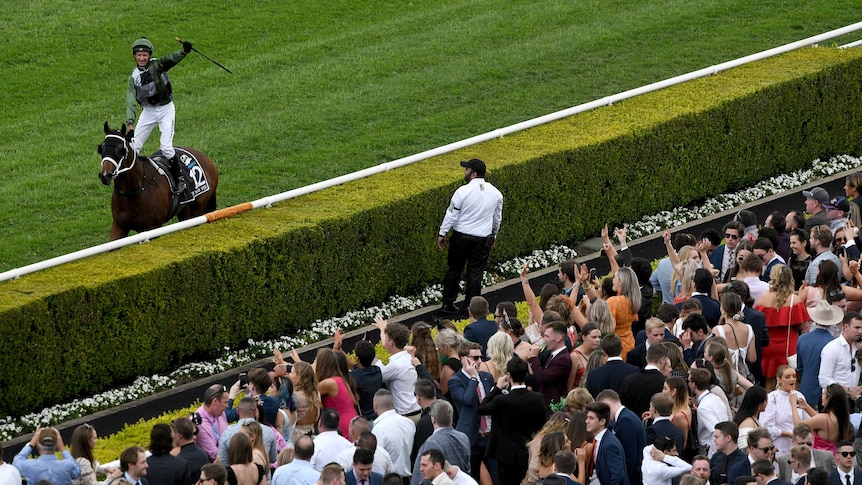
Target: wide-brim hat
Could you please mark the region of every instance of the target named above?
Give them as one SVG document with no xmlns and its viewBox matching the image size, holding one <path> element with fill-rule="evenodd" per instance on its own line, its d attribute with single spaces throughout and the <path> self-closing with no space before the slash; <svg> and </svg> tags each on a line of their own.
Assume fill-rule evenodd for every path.
<svg viewBox="0 0 862 485">
<path fill-rule="evenodd" d="M 844 311 L 838 306 L 829 304 L 826 300 L 820 300 L 814 308 L 809 311 L 809 316 L 816 324 L 824 326 L 832 326 L 841 322 L 844 317 Z"/>
</svg>

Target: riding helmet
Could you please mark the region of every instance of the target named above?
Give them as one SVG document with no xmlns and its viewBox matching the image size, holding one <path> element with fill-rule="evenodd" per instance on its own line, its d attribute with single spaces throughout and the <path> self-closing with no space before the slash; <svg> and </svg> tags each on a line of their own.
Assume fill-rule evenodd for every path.
<svg viewBox="0 0 862 485">
<path fill-rule="evenodd" d="M 153 50 L 153 45 L 146 37 L 142 37 L 134 42 L 132 50 L 133 54 L 140 51 L 148 51 L 152 56 Z"/>
</svg>

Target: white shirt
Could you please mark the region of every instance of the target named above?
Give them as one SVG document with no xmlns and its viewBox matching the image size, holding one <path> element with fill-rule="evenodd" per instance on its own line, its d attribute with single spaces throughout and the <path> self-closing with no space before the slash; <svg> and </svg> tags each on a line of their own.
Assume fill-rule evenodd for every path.
<svg viewBox="0 0 862 485">
<path fill-rule="evenodd" d="M 858 386 L 860 370 L 860 366 L 856 365 L 851 365 L 855 351 L 842 335 L 836 338 L 824 346 L 821 352 L 821 362 L 818 377 L 820 387 L 824 388 L 833 383 L 837 383 L 845 387 L 853 387 Z M 855 371 L 851 371 L 851 367 L 855 367 Z"/>
<path fill-rule="evenodd" d="M 792 432 L 794 427 L 792 412 L 788 393 L 778 389 L 769 393 L 767 399 L 767 405 L 764 411 L 760 415 L 761 426 L 769 430 L 773 440 L 773 444 L 777 449 L 776 455 L 787 453 L 792 446 L 792 438 L 781 436 L 781 431 Z M 806 419 L 811 416 L 799 405 L 798 412 L 800 419 Z M 804 395 L 798 391 L 793 391 L 800 403 L 805 400 Z"/>
<path fill-rule="evenodd" d="M 310 461 L 314 470 L 321 471 L 329 463 L 335 461 L 339 454 L 346 449 L 352 447 L 352 443 L 340 435 L 335 431 L 325 431 L 317 435 L 314 439 L 314 453 Z"/>
<path fill-rule="evenodd" d="M 458 467 L 454 465 L 449 465 L 457 470 L 456 476 L 452 479 L 455 485 L 479 485 L 470 475 L 466 473 Z"/>
<path fill-rule="evenodd" d="M 382 476 L 395 471 L 391 461 L 391 458 L 387 450 L 380 445 L 374 452 L 374 459 L 372 469 L 373 472 L 378 473 Z M 346 472 L 352 470 L 354 454 L 357 448 L 356 446 L 352 446 L 339 453 L 335 460 Z"/>
<path fill-rule="evenodd" d="M 660 462 L 652 458 L 651 451 L 655 446 L 649 445 L 643 449 L 643 460 L 641 465 L 643 478 L 643 483 L 653 485 L 671 485 L 674 478 L 678 478 L 687 473 L 691 470 L 692 466 L 678 457 L 670 455 L 665 455 L 664 460 Z"/>
<path fill-rule="evenodd" d="M 711 458 L 714 454 L 716 450 L 713 438 L 713 433 L 716 425 L 720 422 L 727 420 L 727 408 L 720 398 L 707 390 L 702 393 L 697 399 L 697 414 L 698 426 L 697 430 L 698 442 L 702 445 L 708 447 L 708 457 Z"/>
<path fill-rule="evenodd" d="M 743 278 L 743 282 L 747 284 L 753 301 L 758 301 L 759 297 L 768 292 L 769 290 L 769 284 L 758 277 L 754 276 L 752 277 L 747 277 Z"/>
<path fill-rule="evenodd" d="M 4 463 L 0 467 L 0 485 L 21 485 L 22 481 L 21 475 L 15 467 L 9 463 Z"/>
<path fill-rule="evenodd" d="M 849 475 L 849 481 L 851 485 L 855 485 L 855 474 L 853 469 L 847 472 L 843 471 L 840 467 L 836 467 L 836 471 L 840 480 L 841 485 L 845 485 L 847 482 L 847 475 Z"/>
<path fill-rule="evenodd" d="M 412 465 L 410 459 L 415 431 L 415 424 L 410 419 L 400 415 L 392 409 L 381 414 L 375 419 L 372 433 L 378 438 L 378 448 L 385 448 L 391 458 L 395 473 L 403 477 L 410 477 L 412 473 Z"/>
<path fill-rule="evenodd" d="M 502 218 L 503 197 L 499 190 L 482 178 L 477 177 L 455 191 L 438 232 L 439 236 L 445 236 L 450 229 L 465 234 L 478 237 L 485 237 L 498 232 Z"/>
<path fill-rule="evenodd" d="M 392 395 L 393 405 L 396 411 L 400 414 L 404 415 L 413 413 L 421 410 L 414 394 L 414 386 L 418 378 L 415 368 L 412 364 L 412 357 L 405 349 L 392 355 L 389 360 L 389 363 L 385 365 L 379 360 L 375 363 L 381 370 L 383 382 L 387 384 Z"/>
</svg>

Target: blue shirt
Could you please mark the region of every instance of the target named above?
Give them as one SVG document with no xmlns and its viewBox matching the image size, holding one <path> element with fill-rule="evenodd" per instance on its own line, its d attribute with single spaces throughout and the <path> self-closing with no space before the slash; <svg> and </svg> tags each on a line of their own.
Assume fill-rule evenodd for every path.
<svg viewBox="0 0 862 485">
<path fill-rule="evenodd" d="M 802 376 L 799 386 L 799 389 L 805 397 L 806 401 L 813 406 L 817 404 L 821 397 L 822 390 L 819 384 L 818 376 L 821 363 L 821 352 L 823 348 L 835 338 L 827 330 L 818 327 L 813 330 L 800 336 L 797 345 L 798 365 L 797 372 L 801 372 Z"/>
<path fill-rule="evenodd" d="M 296 459 L 294 459 L 291 463 L 278 467 L 272 476 L 271 485 L 314 485 L 320 477 L 320 473 L 313 468 L 310 462 Z"/>
<path fill-rule="evenodd" d="M 22 477 L 30 484 L 35 484 L 42 480 L 47 480 L 56 485 L 69 485 L 72 480 L 80 476 L 80 468 L 76 461 L 66 449 L 62 453 L 63 460 L 59 460 L 55 454 L 41 455 L 33 461 L 27 458 L 32 452 L 32 447 L 28 444 L 14 457 L 13 465 L 20 473 Z"/>
<path fill-rule="evenodd" d="M 671 284 L 673 271 L 673 266 L 669 258 L 662 258 L 659 262 L 656 268 L 653 272 L 650 278 L 650 283 L 655 291 L 661 292 L 662 296 L 662 302 L 672 304 L 674 303 L 674 293 L 671 288 Z"/>
</svg>

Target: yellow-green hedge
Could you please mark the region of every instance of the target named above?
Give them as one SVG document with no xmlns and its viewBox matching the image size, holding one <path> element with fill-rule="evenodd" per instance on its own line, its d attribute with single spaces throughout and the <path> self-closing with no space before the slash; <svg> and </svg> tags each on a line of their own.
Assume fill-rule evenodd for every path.
<svg viewBox="0 0 862 485">
<path fill-rule="evenodd" d="M 0 389 L 0 413 L 21 413 L 141 375 L 164 370 L 186 359 L 217 354 L 224 345 L 237 345 L 245 340 L 301 331 L 313 321 L 440 281 L 445 270 L 445 254 L 436 251 L 435 235 L 449 198 L 462 181 L 458 160 L 479 156 L 489 164 L 489 179 L 505 194 L 504 221 L 492 259 L 501 260 L 556 242 L 572 241 L 596 233 L 603 223 L 630 220 L 799 168 L 821 154 L 858 153 L 862 130 L 862 50 L 808 48 L 451 153 L 224 221 L 0 284 Z"/>
</svg>

